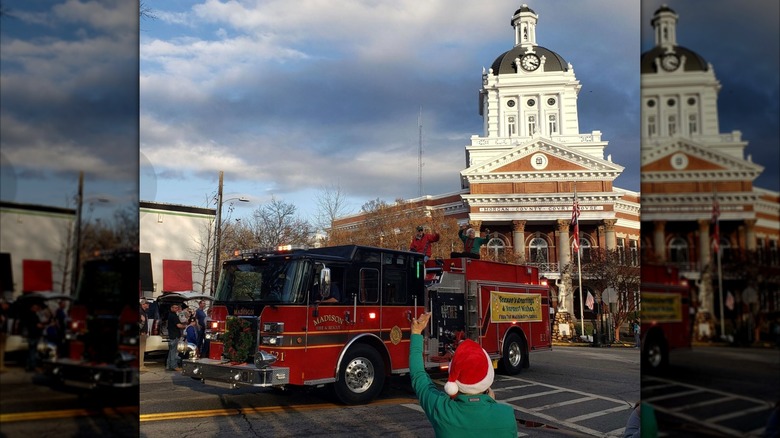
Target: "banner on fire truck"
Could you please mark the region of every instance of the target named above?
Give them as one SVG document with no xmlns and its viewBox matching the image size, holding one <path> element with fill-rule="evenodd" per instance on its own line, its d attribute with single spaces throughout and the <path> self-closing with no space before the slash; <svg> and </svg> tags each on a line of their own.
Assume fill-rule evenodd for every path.
<svg viewBox="0 0 780 438">
<path fill-rule="evenodd" d="M 491 322 L 518 322 L 523 321 L 527 322 L 538 321 L 542 321 L 542 315 L 541 294 L 526 294 L 520 295 L 516 293 L 503 293 L 496 291 L 491 291 Z"/>
</svg>

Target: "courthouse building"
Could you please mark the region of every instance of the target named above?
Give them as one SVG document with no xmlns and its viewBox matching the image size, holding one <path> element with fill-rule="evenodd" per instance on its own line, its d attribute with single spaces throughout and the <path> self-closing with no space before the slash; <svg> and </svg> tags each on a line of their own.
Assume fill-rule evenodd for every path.
<svg viewBox="0 0 780 438">
<path fill-rule="evenodd" d="M 577 273 L 575 259 L 572 255 L 572 206 L 576 195 L 581 209 L 579 237 L 584 261 L 595 247 L 618 251 L 630 262 L 638 265 L 640 240 L 639 193 L 614 187 L 613 182 L 625 169 L 604 153 L 608 143 L 601 131 L 583 132 L 579 130 L 577 101 L 581 86 L 573 67 L 563 55 L 541 45 L 537 39 L 538 14 L 524 4 L 511 17 L 513 32 L 512 48 L 498 56 L 482 75 L 482 86 L 479 93 L 479 113 L 484 119 L 483 135 L 473 135 L 465 148 L 467 167 L 460 172 L 462 190 L 458 192 L 409 200 L 410 205 L 442 210 L 462 223 L 469 222 L 476 228 L 491 231 L 483 252 L 510 251 L 516 260 L 539 266 L 541 274 L 553 281 L 560 296 L 559 309 L 580 317 L 579 295 L 570 278 Z M 356 215 L 333 222 L 336 228 L 348 229 L 361 222 L 361 215 Z"/>
<path fill-rule="evenodd" d="M 778 310 L 778 285 L 780 281 L 778 242 L 780 235 L 780 194 L 753 186 L 753 182 L 765 168 L 744 154 L 748 141 L 742 139 L 740 131 L 720 133 L 717 100 L 721 86 L 711 65 L 699 54 L 678 44 L 676 34 L 678 15 L 666 5 L 655 12 L 651 22 L 654 30 L 655 47 L 643 54 L 641 60 L 642 132 L 641 206 L 643 263 L 674 264 L 694 287 L 692 302 L 698 308 L 699 337 L 713 337 L 715 326 L 712 316 L 720 320 L 720 308 L 735 327 L 743 322 L 757 328 L 769 322 L 767 316 Z M 718 254 L 722 265 L 718 270 Z"/>
</svg>

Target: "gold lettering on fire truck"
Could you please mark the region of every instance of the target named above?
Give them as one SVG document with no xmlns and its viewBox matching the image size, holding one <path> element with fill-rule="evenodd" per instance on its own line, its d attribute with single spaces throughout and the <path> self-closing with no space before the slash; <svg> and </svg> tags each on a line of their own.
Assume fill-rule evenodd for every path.
<svg viewBox="0 0 780 438">
<path fill-rule="evenodd" d="M 542 317 L 541 294 L 534 294 L 504 293 L 495 291 L 491 291 L 491 322 L 521 322 L 542 321 Z"/>
<path fill-rule="evenodd" d="M 236 308 L 233 313 L 234 316 L 253 316 L 254 314 L 254 309 L 250 308 Z"/>
<path fill-rule="evenodd" d="M 343 325 L 344 321 L 342 317 L 335 315 L 329 314 L 327 315 L 323 315 L 314 319 L 313 322 L 315 329 L 320 330 L 326 330 L 339 329 L 341 325 Z"/>
</svg>

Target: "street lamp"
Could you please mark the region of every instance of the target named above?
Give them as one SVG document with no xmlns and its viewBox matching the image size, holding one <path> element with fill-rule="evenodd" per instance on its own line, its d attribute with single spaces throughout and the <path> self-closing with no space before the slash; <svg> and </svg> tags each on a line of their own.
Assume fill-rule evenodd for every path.
<svg viewBox="0 0 780 438">
<path fill-rule="evenodd" d="M 234 200 L 237 200 L 241 202 L 249 202 L 248 198 L 240 197 L 231 198 L 224 200 L 222 199 L 223 195 L 223 180 L 224 172 L 220 170 L 219 175 L 218 195 L 216 216 L 214 256 L 212 273 L 211 292 L 212 296 L 214 296 L 216 291 L 216 286 L 218 278 L 218 272 L 220 255 L 221 235 L 221 221 L 222 205 L 226 202 Z"/>
</svg>

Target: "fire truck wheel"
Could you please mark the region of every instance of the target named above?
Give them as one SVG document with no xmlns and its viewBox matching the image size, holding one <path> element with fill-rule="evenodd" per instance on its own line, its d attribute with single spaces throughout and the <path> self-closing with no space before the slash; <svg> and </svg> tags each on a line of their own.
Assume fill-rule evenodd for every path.
<svg viewBox="0 0 780 438">
<path fill-rule="evenodd" d="M 657 372 L 665 368 L 668 364 L 668 348 L 662 337 L 657 336 L 647 337 L 644 347 L 643 345 L 641 356 L 642 360 L 641 369 L 650 373 Z"/>
<path fill-rule="evenodd" d="M 378 352 L 373 348 L 366 345 L 357 345 L 349 349 L 340 365 L 338 380 L 334 383 L 334 388 L 337 398 L 345 404 L 364 404 L 374 399 L 380 392 L 383 386 L 385 378 L 384 363 Z"/>
<path fill-rule="evenodd" d="M 501 360 L 502 370 L 505 374 L 512 375 L 520 373 L 522 369 L 524 354 L 526 354 L 522 338 L 517 333 L 510 333 L 507 337 L 503 347 L 503 354 Z"/>
</svg>

